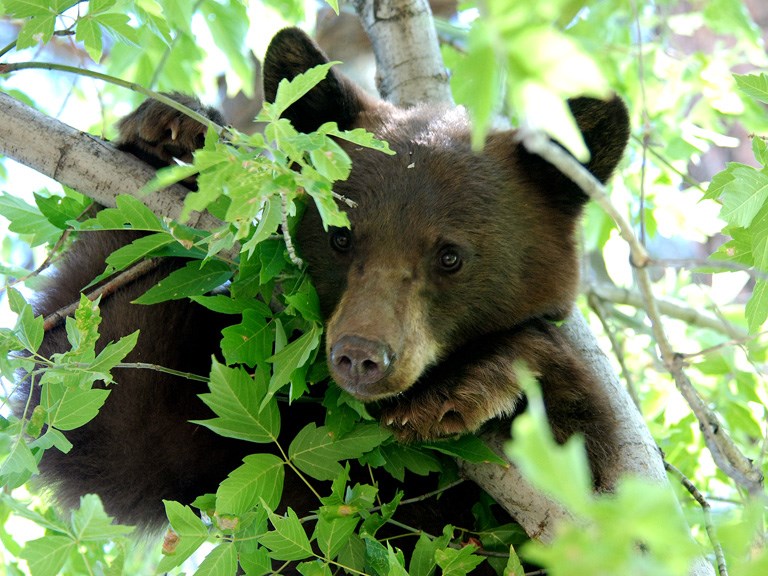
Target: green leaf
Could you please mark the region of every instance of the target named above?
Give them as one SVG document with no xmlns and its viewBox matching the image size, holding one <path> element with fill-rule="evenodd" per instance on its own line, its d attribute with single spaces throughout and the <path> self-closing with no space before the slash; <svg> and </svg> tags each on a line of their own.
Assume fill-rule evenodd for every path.
<svg viewBox="0 0 768 576">
<path fill-rule="evenodd" d="M 37 462 L 29 447 L 22 439 L 17 437 L 13 439 L 11 450 L 4 455 L 5 457 L 0 465 L 0 478 L 18 477 L 23 478 L 25 482 L 32 474 L 38 474 Z"/>
<path fill-rule="evenodd" d="M 472 435 L 465 435 L 456 439 L 426 443 L 425 446 L 433 449 L 448 455 L 460 458 L 469 462 L 480 463 L 491 463 L 501 465 L 506 465 L 507 461 L 499 456 L 488 447 L 479 437 Z"/>
<path fill-rule="evenodd" d="M 49 42 L 53 36 L 56 18 L 56 14 L 48 14 L 44 15 L 35 16 L 24 24 L 19 32 L 17 39 L 16 48 L 18 50 L 37 46 L 39 44 L 45 44 Z"/>
<path fill-rule="evenodd" d="M 35 246 L 55 240 L 61 233 L 57 227 L 51 224 L 45 216 L 36 208 L 31 206 L 22 200 L 4 192 L 0 197 L 0 215 L 9 220 L 9 230 L 18 234 L 30 236 L 30 245 Z"/>
<path fill-rule="evenodd" d="M 208 536 L 208 530 L 202 521 L 192 510 L 189 506 L 184 506 L 177 502 L 164 500 L 165 510 L 173 530 L 179 539 L 170 547 L 164 545 L 163 552 L 164 556 L 157 566 L 157 572 L 162 573 L 182 564 L 188 558 L 205 542 Z"/>
<path fill-rule="evenodd" d="M 472 146 L 476 151 L 482 148 L 494 114 L 500 102 L 503 69 L 499 61 L 491 28 L 480 19 L 471 28 L 467 38 L 468 48 L 465 56 L 459 60 L 455 74 L 458 79 L 450 84 L 458 102 L 467 105 L 472 121 Z"/>
<path fill-rule="evenodd" d="M 749 331 L 753 334 L 757 333 L 768 318 L 768 281 L 759 278 L 756 283 L 751 296 L 746 305 L 745 312 L 748 324 Z"/>
<path fill-rule="evenodd" d="M 264 363 L 271 354 L 274 338 L 273 325 L 254 309 L 243 310 L 242 323 L 224 328 L 222 334 L 221 348 L 227 365 L 241 363 L 251 367 Z"/>
<path fill-rule="evenodd" d="M 377 424 L 360 424 L 354 430 L 338 440 L 334 439 L 325 426 L 317 427 L 314 423 L 310 423 L 299 432 L 289 446 L 289 458 L 301 471 L 318 480 L 332 480 L 344 471 L 338 461 L 357 458 L 376 447 L 390 437 L 390 433 L 383 429 Z"/>
<path fill-rule="evenodd" d="M 327 564 L 320 561 L 319 559 L 315 561 L 309 561 L 298 564 L 297 569 L 302 576 L 332 576 L 332 572 Z"/>
<path fill-rule="evenodd" d="M 76 41 L 83 43 L 85 48 L 92 60 L 96 63 L 100 63 L 103 48 L 102 37 L 102 30 L 96 20 L 88 16 L 84 16 L 79 19 L 76 26 Z"/>
<path fill-rule="evenodd" d="M 125 358 L 135 347 L 139 336 L 138 330 L 131 334 L 123 337 L 117 343 L 109 343 L 96 358 L 87 368 L 89 371 L 104 373 L 109 373 L 114 366 L 122 362 Z"/>
<path fill-rule="evenodd" d="M 225 541 L 216 546 L 205 558 L 195 572 L 195 576 L 236 576 L 238 566 L 237 551 L 234 543 Z"/>
<path fill-rule="evenodd" d="M 25 348 L 31 352 L 36 352 L 42 343 L 44 336 L 44 318 L 41 316 L 35 316 L 31 306 L 25 303 L 17 320 L 17 323 L 14 329 L 14 335 Z"/>
<path fill-rule="evenodd" d="M 463 576 L 469 573 L 481 563 L 485 560 L 483 557 L 474 554 L 476 548 L 470 544 L 460 549 L 447 548 L 435 551 L 435 559 L 438 565 L 442 570 L 442 576 Z"/>
<path fill-rule="evenodd" d="M 50 535 L 28 542 L 22 550 L 21 557 L 27 561 L 32 576 L 57 576 L 60 572 L 70 555 L 76 548 L 76 543 L 67 536 Z"/>
<path fill-rule="evenodd" d="M 749 226 L 755 216 L 765 204 L 768 199 L 768 175 L 752 167 L 739 164 L 732 164 L 728 167 L 734 179 L 724 188 L 721 198 L 723 204 L 720 216 L 730 224 L 736 226 L 745 227 Z"/>
<path fill-rule="evenodd" d="M 276 120 L 281 116 L 286 109 L 301 98 L 326 77 L 331 67 L 339 62 L 334 61 L 318 65 L 304 72 L 297 75 L 290 81 L 284 78 L 279 83 L 274 103 L 269 108 L 269 113 L 272 118 Z"/>
<path fill-rule="evenodd" d="M 260 544 L 268 548 L 273 559 L 284 561 L 291 561 L 302 560 L 313 555 L 310 543 L 306 533 L 294 511 L 288 508 L 286 516 L 281 517 L 268 510 L 269 519 L 275 530 L 266 533 L 260 537 Z"/>
<path fill-rule="evenodd" d="M 350 537 L 354 532 L 360 519 L 356 516 L 327 518 L 321 515 L 316 524 L 314 535 L 320 548 L 327 559 L 333 559 L 347 542 Z"/>
<path fill-rule="evenodd" d="M 34 16 L 47 15 L 51 14 L 56 15 L 55 10 L 52 10 L 51 2 L 48 0 L 5 0 L 4 4 L 5 8 L 9 15 L 22 19 Z"/>
<path fill-rule="evenodd" d="M 219 260 L 212 260 L 207 262 L 195 261 L 188 262 L 185 267 L 173 272 L 134 301 L 135 304 L 153 304 L 169 300 L 175 300 L 204 294 L 222 285 L 232 276 L 232 272 L 228 264 Z"/>
<path fill-rule="evenodd" d="M 232 471 L 225 480 L 221 482 L 216 494 L 216 510 L 219 515 L 229 514 L 241 516 L 263 500 L 271 511 L 279 505 L 282 493 L 284 478 L 284 462 L 276 456 L 271 454 L 252 454 L 243 459 L 244 464 Z"/>
<path fill-rule="evenodd" d="M 116 250 L 107 257 L 106 262 L 109 266 L 111 271 L 124 269 L 136 262 L 145 258 L 163 247 L 174 243 L 175 239 L 167 233 L 159 233 L 143 236 L 124 246 Z"/>
<path fill-rule="evenodd" d="M 73 536 L 80 542 L 89 541 L 106 541 L 113 538 L 130 534 L 135 528 L 131 526 L 126 526 L 113 523 L 113 518 L 107 515 L 98 496 L 89 494 L 81 497 L 79 508 L 72 513 L 71 523 Z"/>
<path fill-rule="evenodd" d="M 48 424 L 53 427 L 65 431 L 75 429 L 92 420 L 98 413 L 110 392 L 102 389 L 82 389 L 68 386 L 61 383 L 49 382 L 44 385 L 41 400 L 41 405 L 48 414 Z"/>
<path fill-rule="evenodd" d="M 163 232 L 164 228 L 159 218 L 139 200 L 131 196 L 121 195 L 116 198 L 116 208 L 108 208 L 100 211 L 95 218 L 82 223 L 82 228 L 124 229 L 127 225 L 136 230 L 141 230 Z"/>
<path fill-rule="evenodd" d="M 49 222 L 58 228 L 63 230 L 69 227 L 67 222 L 78 219 L 92 202 L 89 199 L 76 193 L 70 193 L 70 195 L 64 196 L 55 195 L 47 196 L 36 194 L 34 196 L 37 207 Z"/>
<path fill-rule="evenodd" d="M 126 14 L 110 13 L 96 15 L 94 19 L 102 28 L 106 32 L 116 40 L 135 46 L 139 46 L 139 35 L 137 31 L 129 25 L 131 20 L 130 16 Z"/>
<path fill-rule="evenodd" d="M 196 296 L 189 298 L 193 301 L 215 312 L 222 314 L 233 314 L 238 315 L 242 314 L 247 310 L 253 310 L 258 316 L 265 317 L 271 317 L 271 312 L 268 306 L 262 302 L 250 297 L 237 297 L 220 294 L 211 296 Z"/>
<path fill-rule="evenodd" d="M 270 402 L 260 411 L 260 406 L 266 394 L 266 385 L 257 378 L 253 379 L 241 368 L 229 368 L 213 360 L 210 378 L 210 393 L 200 395 L 200 399 L 216 413 L 217 417 L 209 420 L 195 422 L 203 425 L 223 436 L 261 443 L 276 441 L 280 428 L 280 416 L 279 409 L 275 401 Z"/>
<path fill-rule="evenodd" d="M 289 343 L 277 353 L 267 360 L 273 364 L 273 373 L 269 388 L 270 392 L 273 393 L 290 381 L 292 373 L 298 368 L 302 367 L 308 360 L 311 354 L 319 345 L 322 332 L 322 328 L 317 324 L 312 324 L 311 329 L 295 340 Z"/>
</svg>

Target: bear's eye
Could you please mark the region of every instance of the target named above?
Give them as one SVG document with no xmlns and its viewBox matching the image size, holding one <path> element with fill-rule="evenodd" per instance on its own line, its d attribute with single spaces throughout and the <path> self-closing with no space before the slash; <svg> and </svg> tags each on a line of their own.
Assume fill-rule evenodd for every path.
<svg viewBox="0 0 768 576">
<path fill-rule="evenodd" d="M 453 273 L 458 271 L 462 265 L 462 259 L 455 247 L 446 247 L 441 250 L 438 257 L 439 266 L 441 271 L 445 273 Z"/>
<path fill-rule="evenodd" d="M 350 250 L 352 245 L 352 235 L 350 230 L 345 228 L 334 228 L 330 234 L 330 244 L 333 249 L 339 252 L 346 252 Z"/>
</svg>

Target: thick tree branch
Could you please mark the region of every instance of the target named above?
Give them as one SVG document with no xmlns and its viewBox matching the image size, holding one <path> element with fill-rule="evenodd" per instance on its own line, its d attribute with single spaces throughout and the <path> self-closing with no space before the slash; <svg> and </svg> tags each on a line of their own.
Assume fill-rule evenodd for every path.
<svg viewBox="0 0 768 576">
<path fill-rule="evenodd" d="M 0 92 L 0 153 L 86 195 L 104 206 L 115 207 L 115 197 L 123 194 L 138 196 L 138 192 L 155 174 L 155 170 L 133 156 L 118 150 L 108 142 L 81 132 L 43 114 L 5 94 Z M 180 185 L 176 185 L 159 192 L 142 197 L 143 202 L 158 216 L 176 219 L 181 213 L 183 197 L 189 191 Z M 222 223 L 206 213 L 194 213 L 186 224 L 201 229 L 213 229 Z"/>
<path fill-rule="evenodd" d="M 428 0 L 354 0 L 354 4 L 363 26 L 371 40 L 377 64 L 377 87 L 382 98 L 402 106 L 408 106 L 423 102 L 453 103 L 447 75 L 438 46 L 437 35 Z"/>
</svg>

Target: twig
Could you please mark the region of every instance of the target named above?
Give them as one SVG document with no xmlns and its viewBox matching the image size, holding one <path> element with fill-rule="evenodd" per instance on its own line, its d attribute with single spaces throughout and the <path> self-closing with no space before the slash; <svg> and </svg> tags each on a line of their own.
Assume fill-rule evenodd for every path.
<svg viewBox="0 0 768 576">
<path fill-rule="evenodd" d="M 154 269 L 160 264 L 161 259 L 155 258 L 142 261 L 129 268 L 109 281 L 87 294 L 86 297 L 92 301 L 101 296 L 107 296 L 113 293 L 119 288 L 128 284 Z M 74 313 L 80 302 L 75 302 L 58 310 L 45 317 L 44 324 L 44 330 L 48 331 L 59 325 L 66 317 Z"/>
<path fill-rule="evenodd" d="M 734 339 L 741 339 L 750 336 L 747 331 L 713 315 L 706 314 L 695 309 L 677 304 L 672 301 L 656 298 L 659 310 L 663 315 L 684 321 L 688 324 L 721 332 Z M 617 304 L 622 304 L 640 308 L 644 306 L 642 295 L 638 292 L 627 288 L 623 288 L 607 283 L 591 284 L 587 289 L 588 298 L 593 294 L 599 299 Z"/>
<path fill-rule="evenodd" d="M 522 131 L 520 139 L 528 151 L 538 155 L 558 169 L 581 188 L 583 192 L 596 202 L 613 218 L 621 236 L 629 244 L 631 262 L 635 268 L 635 275 L 655 340 L 660 349 L 662 361 L 674 379 L 677 387 L 692 410 L 700 424 L 705 442 L 719 468 L 755 497 L 762 494 L 763 476 L 750 459 L 746 458 L 721 426 L 716 415 L 704 402 L 685 373 L 683 358 L 675 352 L 664 330 L 658 304 L 654 296 L 650 277 L 647 266 L 650 261 L 647 251 L 638 241 L 627 221 L 609 201 L 605 188 L 588 170 L 562 148 L 556 145 L 542 132 Z"/>
<path fill-rule="evenodd" d="M 648 265 L 669 268 L 682 269 L 711 268 L 732 271 L 740 271 L 747 272 L 752 278 L 768 280 L 768 273 L 756 269 L 748 265 L 725 260 L 709 260 L 692 258 L 684 259 L 653 259 Z"/>
<path fill-rule="evenodd" d="M 608 323 L 602 300 L 592 291 L 588 296 L 588 303 L 597 316 L 601 323 L 604 331 L 611 343 L 611 347 L 618 362 L 629 394 L 638 411 L 642 412 L 640 400 L 632 375 L 626 365 L 623 348 L 618 340 L 614 331 Z"/>
<path fill-rule="evenodd" d="M 187 107 L 168 96 L 148 89 L 139 84 L 123 80 L 119 78 L 87 69 L 55 63 L 28 61 L 30 62 L 0 63 L 0 75 L 27 69 L 37 69 L 52 70 L 80 75 L 93 78 L 137 92 L 154 99 L 190 117 L 206 127 L 213 128 L 217 134 L 222 135 L 226 132 L 224 128 L 209 118 Z"/>
<path fill-rule="evenodd" d="M 687 359 L 693 358 L 699 356 L 704 356 L 730 346 L 737 346 L 745 344 L 767 334 L 768 334 L 768 330 L 762 331 L 752 335 L 745 336 L 741 338 L 737 338 L 702 349 L 696 352 L 686 353 L 679 353 L 682 358 Z"/>
<path fill-rule="evenodd" d="M 711 506 L 705 497 L 687 477 L 677 468 L 666 460 L 664 460 L 665 469 L 675 477 L 686 489 L 702 508 L 705 527 L 716 557 L 719 576 L 728 576 L 728 571 L 722 546 L 717 536 L 715 527 L 712 521 L 711 514 Z"/>
</svg>

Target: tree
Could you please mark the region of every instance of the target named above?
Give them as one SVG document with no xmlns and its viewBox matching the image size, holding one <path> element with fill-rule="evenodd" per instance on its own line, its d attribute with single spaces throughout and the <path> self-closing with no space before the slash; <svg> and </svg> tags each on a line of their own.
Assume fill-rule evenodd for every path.
<svg viewBox="0 0 768 576">
<path fill-rule="evenodd" d="M 454 92 L 470 109 L 476 120 L 478 128 L 478 141 L 482 141 L 482 132 L 500 106 L 521 117 L 537 119 L 536 100 L 545 101 L 561 114 L 543 120 L 525 133 L 525 143 L 542 155 L 555 154 L 560 150 L 538 137 L 535 128 L 553 129 L 557 137 L 578 153 L 578 144 L 563 126 L 568 125 L 561 97 L 602 89 L 601 72 L 584 52 L 598 26 L 610 29 L 609 24 L 625 18 L 625 22 L 632 21 L 642 31 L 645 18 L 652 20 L 667 14 L 662 8 L 646 13 L 638 8 L 637 13 L 627 13 L 612 3 L 590 4 L 586 10 L 582 3 L 554 2 L 535 8 L 509 8 L 502 2 L 484 5 L 486 19 L 477 20 L 468 32 L 465 52 L 447 52 L 454 75 Z M 661 350 L 661 359 L 674 378 L 702 429 L 702 436 L 720 470 L 707 479 L 695 462 L 687 462 L 687 474 L 697 480 L 704 480 L 709 492 L 714 492 L 712 481 L 725 482 L 727 496 L 732 496 L 734 486 L 744 491 L 748 501 L 759 507 L 763 495 L 762 476 L 759 468 L 742 455 L 756 439 L 765 436 L 757 422 L 757 415 L 764 404 L 753 381 L 759 372 L 737 371 L 737 392 L 732 392 L 732 397 L 720 401 L 720 419 L 712 412 L 694 389 L 683 365 L 687 357 L 677 354 L 664 333 L 658 308 L 671 310 L 655 297 L 648 269 L 659 261 L 649 257 L 645 246 L 636 240 L 632 225 L 624 223 L 619 211 L 614 209 L 599 186 L 587 178 L 582 185 L 619 224 L 620 235 L 628 242 L 645 308 L 651 321 L 652 337 Z M 637 55 L 628 60 L 606 58 L 599 62 L 604 75 L 616 78 L 615 70 L 632 65 L 636 71 L 636 82 L 609 82 L 612 87 L 620 91 L 643 112 L 643 133 L 635 148 L 645 160 L 648 154 L 657 155 L 658 163 L 635 162 L 641 169 L 633 171 L 632 166 L 628 166 L 625 173 L 630 181 L 639 176 L 638 195 L 644 200 L 646 192 L 646 170 L 654 172 L 654 186 L 672 188 L 671 184 L 682 180 L 691 149 L 685 146 L 692 133 L 701 135 L 702 127 L 718 127 L 724 116 L 701 113 L 692 102 L 693 121 L 688 134 L 674 135 L 663 124 L 676 112 L 675 108 L 654 108 L 651 91 L 657 87 L 643 73 L 645 63 L 652 60 L 657 67 L 664 43 L 660 40 L 658 50 L 649 50 L 645 44 L 632 44 L 629 40 L 612 38 L 612 45 L 636 49 Z M 521 435 L 515 461 L 521 463 L 525 477 L 544 489 L 568 510 L 557 514 L 570 514 L 596 528 L 602 543 L 615 523 L 631 512 L 629 505 L 635 498 L 646 498 L 649 510 L 647 515 L 631 516 L 639 521 L 646 520 L 658 532 L 655 522 L 666 522 L 670 527 L 670 532 L 662 531 L 663 538 L 671 538 L 678 546 L 678 555 L 670 554 L 662 568 L 651 563 L 643 569 L 665 570 L 669 573 L 683 573 L 686 559 L 692 555 L 684 537 L 673 531 L 677 521 L 662 518 L 668 504 L 663 490 L 657 491 L 645 485 L 611 486 L 618 491 L 611 510 L 605 498 L 584 505 L 590 498 L 582 491 L 573 489 L 572 483 L 555 482 L 551 473 L 548 479 L 534 467 L 541 446 L 532 442 L 542 435 L 532 431 Z M 721 215 L 729 226 L 726 230 L 734 239 L 719 253 L 732 261 L 731 265 L 741 270 L 758 269 L 752 274 L 757 280 L 752 299 L 747 307 L 747 316 L 752 332 L 756 332 L 765 320 L 767 306 L 763 305 L 761 294 L 763 278 L 759 270 L 765 268 L 760 258 L 761 237 L 761 210 L 764 200 L 762 192 L 765 188 L 763 170 L 734 165 L 714 179 L 706 196 L 723 201 Z M 594 369 L 605 379 L 608 391 L 616 400 L 617 410 L 626 415 L 627 429 L 627 460 L 616 464 L 618 473 L 628 470 L 639 471 L 645 476 L 659 481 L 661 460 L 655 460 L 655 450 L 645 427 L 635 416 L 634 409 L 626 399 L 622 390 L 611 377 L 612 371 L 603 364 Z M 420 15 L 422 27 L 428 15 L 423 6 L 419 10 L 409 9 L 405 20 L 398 3 L 376 3 L 377 13 L 368 10 L 375 4 L 359 1 L 356 6 L 375 41 L 374 46 L 378 53 L 390 53 L 386 48 L 395 45 L 408 48 L 409 44 L 406 22 L 417 22 Z M 39 169 L 44 171 L 51 158 L 56 159 L 50 174 L 109 205 L 109 197 L 96 195 L 99 189 L 110 191 L 120 190 L 117 184 L 110 184 L 104 188 L 92 185 L 96 180 L 90 172 L 85 172 L 75 160 L 77 154 L 63 140 L 56 144 L 50 123 L 46 121 L 38 128 L 47 136 L 40 141 L 48 147 L 41 149 Z M 744 58 L 759 43 L 751 20 L 738 2 L 719 2 L 716 7 L 689 15 L 702 17 L 709 27 L 719 32 L 736 33 L 737 43 L 727 57 L 735 59 Z M 100 35 L 87 35 L 89 27 L 103 28 L 128 40 L 136 32 L 125 21 L 117 18 L 111 3 L 97 4 L 91 1 L 89 12 L 75 21 L 75 29 L 92 56 L 99 56 L 102 50 Z M 30 131 L 31 117 L 18 105 L 4 98 L 3 103 L 8 114 L 0 134 L 4 153 L 22 159 L 35 150 L 34 135 L 39 133 L 37 129 Z M 406 67 L 388 65 L 379 57 L 379 73 L 390 81 L 390 86 L 416 88 L 416 92 L 400 92 L 390 89 L 393 98 L 406 103 L 424 99 L 419 83 L 397 82 L 398 74 L 404 74 L 405 78 L 429 77 L 437 80 L 435 91 L 429 90 L 428 94 L 439 94 L 438 99 L 447 99 L 447 93 L 440 86 L 445 77 L 438 74 L 410 70 Z M 19 35 L 19 40 L 31 43 L 39 33 L 44 40 L 50 38 L 56 17 L 41 9 L 34 13 L 26 13 L 14 3 L 6 1 L 7 9 L 17 17 L 28 17 Z M 542 548 L 532 548 L 531 557 L 543 562 L 554 573 L 572 568 L 558 553 L 578 539 L 578 530 L 558 535 L 548 553 Z M 722 375 L 733 369 L 732 355 L 746 342 L 755 343 L 740 336 L 738 341 L 715 349 L 721 367 L 706 366 L 696 371 L 699 378 Z M 767 82 L 764 75 L 736 77 L 747 94 L 765 100 Z M 18 442 L 12 444 L 4 466 L 6 472 L 17 473 L 24 468 L 25 453 Z M 745 574 L 758 573 L 765 561 L 762 555 L 749 564 L 742 566 L 738 546 L 731 544 L 725 548 L 735 557 L 730 561 Z M 578 469 L 578 449 L 572 449 L 562 454 L 553 447 L 544 451 L 558 456 L 551 465 L 557 470 L 570 465 Z M 755 102 L 745 98 L 746 111 L 740 115 L 743 122 L 759 131 L 765 131 L 760 121 L 760 108 Z M 577 316 L 569 321 L 566 328 L 582 346 L 590 346 L 590 331 L 584 328 Z M 537 503 L 536 513 L 527 528 L 529 534 L 542 537 L 541 531 L 533 534 L 540 523 L 539 519 L 553 514 L 552 509 Z M 640 540 L 647 542 L 650 550 L 648 560 L 652 563 L 654 547 L 653 532 L 626 532 L 630 542 Z M 496 478 L 483 480 L 482 471 L 486 466 L 470 463 L 463 468 L 489 488 L 493 488 Z M 176 13 L 170 6 L 165 6 L 167 13 L 182 22 L 185 16 L 187 24 L 180 26 L 174 41 L 186 42 L 185 31 L 191 14 Z M 578 170 L 578 166 L 570 157 L 562 155 L 550 159 L 565 171 Z M 710 317 L 700 315 L 696 318 L 707 318 L 716 331 L 732 335 L 740 331 L 724 322 L 719 324 Z M 14 295 L 16 311 L 21 312 L 20 328 L 33 327 L 33 321 L 26 316 L 23 303 Z M 508 476 L 501 491 L 521 495 L 519 479 Z M 590 290 L 595 310 L 603 310 L 608 300 L 600 297 L 601 285 Z M 382 29 L 385 23 L 396 23 L 394 30 L 399 33 L 406 32 L 406 39 L 390 40 Z M 663 216 L 660 212 L 644 209 L 641 203 L 641 212 L 647 220 L 646 227 L 652 228 L 658 224 L 654 219 Z M 639 359 L 631 353 L 626 353 L 625 374 L 632 374 L 631 364 L 642 367 L 647 360 Z M 759 138 L 754 138 L 755 157 L 764 165 L 766 155 L 764 142 Z M 532 496 L 525 496 L 522 500 L 507 502 L 506 506 L 511 513 L 519 513 L 521 504 L 532 502 Z M 598 230 L 604 225 L 605 217 L 592 214 L 589 222 L 591 231 Z M 154 211 L 175 216 L 180 213 L 177 205 L 170 203 L 167 208 L 151 207 Z M 762 352 L 759 345 L 749 348 L 750 362 L 762 362 Z M 45 556 L 40 554 L 41 542 L 36 547 L 28 548 L 27 557 L 31 562 Z M 234 552 L 224 542 L 212 558 L 228 557 Z M 662 155 L 651 144 L 657 138 L 670 144 Z M 676 426 L 667 426 L 667 430 L 679 435 L 687 428 L 685 422 L 678 421 Z M 618 315 L 611 313 L 602 316 L 611 333 Z M 743 522 L 740 527 L 743 541 L 752 541 L 749 530 Z M 729 440 L 720 421 L 723 415 L 736 443 Z M 544 540 L 553 539 L 552 525 L 545 522 Z M 617 539 L 613 566 L 622 566 L 617 549 L 622 541 Z M 711 334 L 693 337 L 693 342 L 707 342 L 712 338 Z M 632 337 L 632 341 L 642 340 L 644 331 L 641 327 Z M 96 156 L 102 156 L 105 147 L 98 143 L 90 146 L 98 150 Z M 714 386 L 713 399 L 725 393 L 722 387 Z M 141 2 L 134 6 L 148 23 L 153 20 L 141 11 Z M 725 559 L 718 554 L 719 570 L 724 573 Z M 70 172 L 76 176 L 87 175 L 85 180 L 68 180 Z M 667 443 L 666 452 L 680 450 L 673 443 Z M 435 59 L 418 59 L 416 63 L 431 62 L 434 67 Z M 546 470 L 546 464 L 538 459 L 538 470 Z M 601 247 L 606 241 L 605 232 L 596 245 Z M 27 222 L 24 218 L 15 218 L 18 227 Z M 707 573 L 705 567 L 697 567 L 693 573 Z M 18 438 L 17 432 L 11 428 L 9 436 L 14 439 Z M 660 195 L 649 194 L 657 203 L 662 200 Z M 711 131 L 707 137 L 717 140 L 717 132 Z M 406 60 L 413 50 L 401 51 Z M 38 203 L 41 212 L 46 215 L 43 201 Z M 752 410 L 738 404 L 752 402 Z M 713 57 L 709 62 L 710 67 L 720 60 Z M 689 79 L 690 89 L 700 86 Z M 177 521 L 183 518 L 184 512 L 177 511 Z M 715 550 L 720 549 L 719 539 L 715 538 Z M 92 163 L 89 159 L 84 165 L 90 170 Z M 708 266 L 716 268 L 718 262 L 709 262 Z M 6 72 L 15 69 L 12 65 L 5 67 Z M 419 52 L 424 52 L 424 45 L 419 43 Z M 67 156 L 60 157 L 61 150 L 67 151 Z M 137 186 L 129 185 L 127 190 L 136 190 Z M 173 46 L 166 52 L 173 57 Z M 689 412 L 688 429 L 693 419 Z M 244 239 L 249 231 L 241 229 Z M 126 181 L 128 175 L 121 175 L 120 180 Z M 611 555 L 607 552 L 602 555 L 603 560 Z M 20 206 L 8 201 L 18 211 Z M 472 565 L 470 561 L 462 565 L 466 568 Z M 686 94 L 691 101 L 695 100 L 692 94 Z M 651 420 L 652 425 L 659 426 L 658 421 Z M 699 447 L 691 452 L 701 454 Z M 385 17 L 382 11 L 392 10 Z M 21 132 L 12 132 L 15 125 Z M 87 153 L 89 158 L 94 157 L 93 152 Z M 553 46 L 556 58 L 551 57 Z M 674 150 L 673 143 L 682 149 Z M 216 226 L 215 222 L 209 221 L 208 225 Z M 694 444 L 690 438 L 686 446 Z M 209 5 L 202 10 L 213 10 Z M 569 59 L 561 58 L 567 52 Z M 113 52 L 118 53 L 119 43 Z M 107 166 L 115 161 L 107 160 Z M 66 542 L 57 541 L 63 547 Z M 499 97 L 504 92 L 504 101 Z"/>
</svg>

